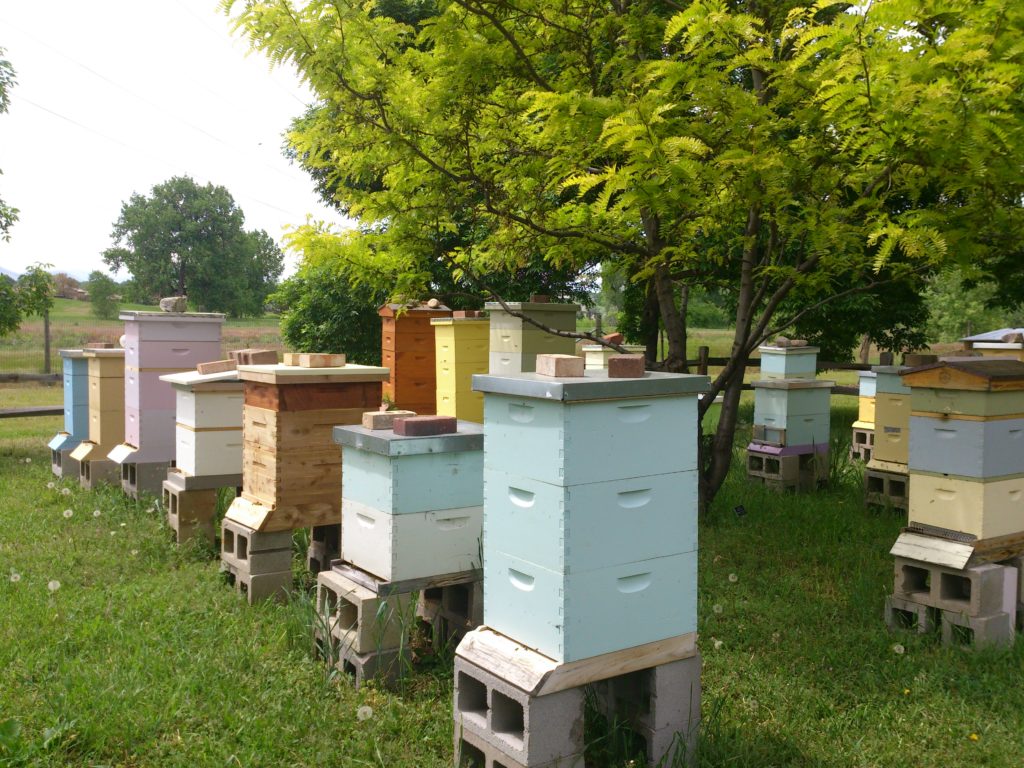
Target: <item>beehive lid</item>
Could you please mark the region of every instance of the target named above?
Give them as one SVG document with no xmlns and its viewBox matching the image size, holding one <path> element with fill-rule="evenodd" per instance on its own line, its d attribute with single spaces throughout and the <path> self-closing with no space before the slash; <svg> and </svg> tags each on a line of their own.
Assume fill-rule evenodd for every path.
<svg viewBox="0 0 1024 768">
<path fill-rule="evenodd" d="M 436 307 L 430 307 L 426 305 L 409 305 L 394 303 L 389 303 L 380 307 L 378 311 L 379 316 L 384 317 L 399 317 L 407 314 L 414 313 L 418 315 L 424 314 L 428 317 L 441 317 L 450 315 L 451 311 L 447 306 L 440 304 Z"/>
<path fill-rule="evenodd" d="M 241 388 L 241 382 L 237 370 L 232 370 L 208 374 L 201 374 L 195 370 L 159 376 L 160 380 L 169 383 L 177 389 L 196 391 L 231 390 Z"/>
<path fill-rule="evenodd" d="M 274 384 L 293 384 L 339 382 L 382 382 L 388 379 L 389 369 L 385 367 L 347 364 L 343 367 L 323 368 L 307 368 L 277 364 L 266 365 L 244 365 L 237 368 L 238 378 L 242 380 Z"/>
<path fill-rule="evenodd" d="M 483 446 L 483 426 L 477 423 L 459 420 L 457 424 L 457 432 L 443 435 L 411 437 L 397 435 L 391 430 L 370 430 L 358 425 L 335 426 L 333 430 L 334 442 L 344 447 L 349 447 L 390 457 L 440 453 L 447 453 L 482 450 Z"/>
<path fill-rule="evenodd" d="M 806 389 L 830 389 L 835 386 L 835 382 L 828 380 L 806 379 L 779 379 L 759 380 L 751 382 L 751 386 L 755 388 L 791 390 Z"/>
<path fill-rule="evenodd" d="M 119 319 L 127 321 L 166 322 L 202 322 L 206 323 L 213 322 L 223 323 L 226 316 L 222 313 L 208 313 L 188 312 L 182 313 L 155 311 L 122 310 L 119 314 Z"/>
<path fill-rule="evenodd" d="M 1024 335 L 1024 328 L 1005 328 L 961 338 L 960 342 L 983 342 L 1004 343 L 1003 338 L 1010 334 L 1020 334 Z"/>
<path fill-rule="evenodd" d="M 578 312 L 580 308 L 578 304 L 572 303 L 538 302 L 505 302 L 505 306 L 510 310 L 527 313 L 531 311 L 570 311 L 574 313 Z M 502 312 L 506 311 L 500 302 L 486 302 L 484 306 L 485 310 L 492 312 Z"/>
<path fill-rule="evenodd" d="M 82 349 L 61 349 L 57 351 L 61 358 L 70 359 L 79 359 L 85 357 L 84 350 Z"/>
<path fill-rule="evenodd" d="M 947 360 L 908 370 L 901 375 L 906 386 L 944 389 L 983 391 L 1003 391 L 1024 390 L 1024 362 L 1018 360 L 999 358 L 972 358 Z"/>
<path fill-rule="evenodd" d="M 82 349 L 83 357 L 108 358 L 124 357 L 126 351 L 122 348 L 101 348 L 99 349 Z"/>
<path fill-rule="evenodd" d="M 758 347 L 758 351 L 763 354 L 766 352 L 773 354 L 798 355 L 803 354 L 812 354 L 816 355 L 820 352 L 820 348 L 813 346 L 788 346 L 784 347 L 772 345 L 763 345 Z"/>
<path fill-rule="evenodd" d="M 868 371 L 859 371 L 858 374 L 860 379 L 866 379 L 877 378 L 877 372 L 873 370 Z"/>
<path fill-rule="evenodd" d="M 445 326 L 461 324 L 467 324 L 480 323 L 489 324 L 490 320 L 489 317 L 437 317 L 430 320 L 432 326 Z"/>
<path fill-rule="evenodd" d="M 711 380 L 705 375 L 678 374 L 655 372 L 646 372 L 642 378 L 609 378 L 606 370 L 589 370 L 583 377 L 559 378 L 544 376 L 534 373 L 525 373 L 502 376 L 479 374 L 473 374 L 473 390 L 488 393 L 560 401 L 564 402 L 683 395 L 696 395 L 709 389 Z"/>
</svg>

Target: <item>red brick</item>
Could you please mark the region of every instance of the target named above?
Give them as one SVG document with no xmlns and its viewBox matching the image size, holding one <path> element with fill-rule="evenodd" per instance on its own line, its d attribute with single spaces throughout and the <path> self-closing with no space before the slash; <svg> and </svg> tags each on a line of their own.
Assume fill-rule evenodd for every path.
<svg viewBox="0 0 1024 768">
<path fill-rule="evenodd" d="M 627 354 L 625 355 L 613 355 L 608 358 L 608 378 L 643 378 L 645 371 L 645 359 L 643 354 Z"/>
<path fill-rule="evenodd" d="M 398 419 L 416 416 L 415 411 L 403 410 L 398 410 L 394 411 L 377 411 L 365 412 L 362 417 L 362 426 L 367 429 L 374 430 L 382 430 L 393 429 L 395 420 Z"/>
<path fill-rule="evenodd" d="M 550 296 L 541 294 L 535 294 L 530 296 L 530 303 L 550 303 Z"/>
<path fill-rule="evenodd" d="M 556 354 L 541 354 L 536 357 L 536 371 L 538 375 L 561 378 L 566 377 L 584 377 L 585 362 L 584 358 L 572 355 Z"/>
<path fill-rule="evenodd" d="M 395 419 L 393 426 L 395 434 L 403 436 L 427 436 L 457 433 L 457 419 L 452 416 L 428 415 L 430 416 L 415 416 Z"/>
<path fill-rule="evenodd" d="M 479 318 L 483 316 L 483 313 L 479 310 L 458 310 L 453 312 L 453 318 L 457 319 L 474 318 Z"/>
<path fill-rule="evenodd" d="M 202 375 L 225 372 L 236 369 L 237 363 L 235 359 L 227 359 L 200 363 L 197 366 L 197 372 Z"/>
<path fill-rule="evenodd" d="M 620 345 L 624 342 L 624 338 L 623 334 L 619 333 L 613 333 L 602 336 L 603 340 L 612 344 Z"/>
</svg>

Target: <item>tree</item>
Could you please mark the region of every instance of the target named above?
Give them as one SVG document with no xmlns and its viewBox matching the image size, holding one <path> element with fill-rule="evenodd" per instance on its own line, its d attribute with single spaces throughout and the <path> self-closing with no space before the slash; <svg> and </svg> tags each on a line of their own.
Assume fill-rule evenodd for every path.
<svg viewBox="0 0 1024 768">
<path fill-rule="evenodd" d="M 58 272 L 53 274 L 55 296 L 59 298 L 75 298 L 74 290 L 78 289 L 82 286 L 78 280 L 64 272 Z"/>
<path fill-rule="evenodd" d="M 9 106 L 9 92 L 16 82 L 14 70 L 10 62 L 3 58 L 5 50 L 0 47 L 0 114 L 7 113 Z M 0 239 L 9 240 L 9 233 L 10 229 L 18 219 L 18 210 L 8 205 L 0 197 Z"/>
<path fill-rule="evenodd" d="M 125 268 L 131 273 L 135 296 L 145 295 L 150 301 L 171 294 L 186 295 L 200 311 L 223 311 L 235 316 L 252 316 L 262 314 L 264 300 L 283 270 L 283 255 L 272 239 L 264 231 L 246 232 L 243 228 L 244 216 L 225 187 L 210 185 L 200 186 L 189 177 L 176 177 L 153 187 L 149 197 L 135 194 L 123 205 L 111 235 L 115 245 L 103 252 L 104 261 L 113 269 Z"/>
<path fill-rule="evenodd" d="M 88 285 L 92 312 L 97 318 L 106 320 L 115 319 L 118 315 L 118 303 L 115 297 L 118 290 L 118 285 L 114 280 L 100 270 L 95 270 L 89 274 Z"/>
<path fill-rule="evenodd" d="M 447 0 L 427 22 L 413 26 L 369 12 L 372 6 L 350 1 L 268 2 L 224 0 L 253 45 L 276 62 L 294 62 L 320 100 L 320 108 L 295 125 L 287 140 L 329 182 L 338 204 L 367 225 L 356 238 L 313 223 L 296 229 L 290 240 L 297 249 L 332 257 L 352 279 L 413 296 L 423 290 L 435 259 L 485 294 L 494 294 L 490 276 L 509 272 L 537 259 L 582 273 L 612 261 L 641 291 L 647 341 L 655 314 L 667 336 L 666 370 L 686 368 L 686 285 L 730 293 L 734 307 L 731 358 L 710 388 L 725 399 L 702 479 L 702 499 L 710 502 L 729 470 L 745 365 L 760 344 L 850 294 L 910 279 L 951 261 L 986 263 L 1022 242 L 1024 47 L 1019 46 L 1024 9 L 1008 0 L 880 0 L 862 5 L 726 2 L 722 0 L 545 3 L 541 0 Z M 440 255 L 432 244 L 467 225 L 472 236 Z"/>
</svg>

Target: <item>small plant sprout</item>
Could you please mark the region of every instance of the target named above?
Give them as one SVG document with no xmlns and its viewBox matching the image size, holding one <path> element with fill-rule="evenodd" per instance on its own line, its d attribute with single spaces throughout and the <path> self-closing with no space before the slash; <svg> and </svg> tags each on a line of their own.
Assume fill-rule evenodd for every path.
<svg viewBox="0 0 1024 768">
<path fill-rule="evenodd" d="M 69 519 L 74 516 L 73 515 L 74 513 L 72 509 L 65 509 L 62 514 L 65 519 Z"/>
<path fill-rule="evenodd" d="M 358 721 L 365 721 L 371 719 L 373 716 L 373 709 L 367 705 L 363 705 L 358 708 L 356 714 Z"/>
<path fill-rule="evenodd" d="M 48 590 L 52 593 L 56 592 L 60 589 L 61 585 L 59 581 L 54 579 L 49 581 L 47 585 Z"/>
</svg>

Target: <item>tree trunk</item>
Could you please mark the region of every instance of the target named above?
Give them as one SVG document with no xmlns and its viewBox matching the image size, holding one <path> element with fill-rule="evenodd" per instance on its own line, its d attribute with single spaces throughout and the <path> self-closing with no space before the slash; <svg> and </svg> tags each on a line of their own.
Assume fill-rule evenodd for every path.
<svg viewBox="0 0 1024 768">
<path fill-rule="evenodd" d="M 51 374 L 51 339 L 49 309 L 43 312 L 44 330 L 44 363 L 43 374 Z"/>
<path fill-rule="evenodd" d="M 672 280 L 667 265 L 661 265 L 656 269 L 654 278 L 661 318 L 668 338 L 668 348 L 664 369 L 671 372 L 685 372 L 686 366 L 686 332 L 685 321 L 676 306 Z"/>
<path fill-rule="evenodd" d="M 643 327 L 645 331 L 644 341 L 645 349 L 645 356 L 648 366 L 659 360 L 659 314 L 658 301 L 653 280 L 648 280 L 642 319 Z"/>
<path fill-rule="evenodd" d="M 859 352 L 859 360 L 861 364 L 868 364 L 869 360 L 871 343 L 871 339 L 869 335 L 865 334 L 862 337 Z"/>
</svg>

